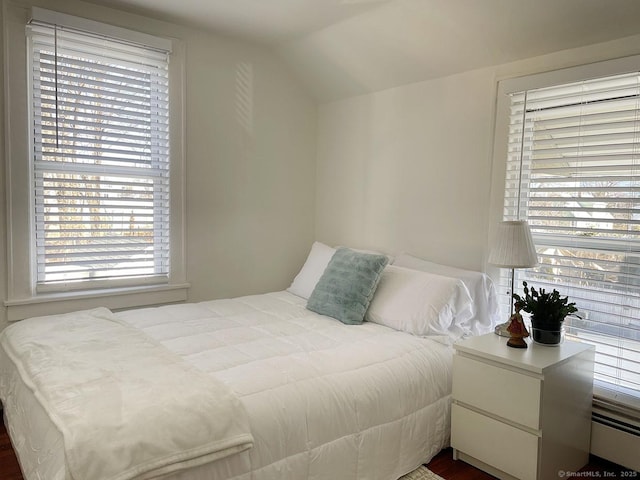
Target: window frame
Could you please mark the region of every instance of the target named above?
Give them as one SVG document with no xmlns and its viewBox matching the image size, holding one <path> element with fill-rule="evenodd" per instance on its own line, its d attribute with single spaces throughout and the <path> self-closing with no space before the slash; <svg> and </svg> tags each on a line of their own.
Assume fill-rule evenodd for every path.
<svg viewBox="0 0 640 480">
<path fill-rule="evenodd" d="M 499 79 L 498 83 L 494 137 L 492 183 L 490 206 L 489 245 L 491 245 L 496 236 L 496 227 L 503 219 L 507 163 L 510 108 L 510 94 L 529 90 L 582 81 L 619 74 L 631 73 L 640 71 L 640 55 L 621 58 L 514 78 Z M 595 381 L 594 386 L 594 398 L 622 404 L 640 413 L 640 396 L 630 395 L 621 390 L 609 389 L 604 382 Z M 506 270 L 487 265 L 487 270 L 496 283 L 500 292 L 505 292 L 500 297 L 503 314 L 509 311 L 511 287 L 510 278 Z M 519 284 L 516 271 L 516 289 Z M 592 238 L 589 243 L 595 243 Z"/>
<path fill-rule="evenodd" d="M 49 68 L 47 61 L 42 61 L 40 55 L 48 48 L 57 49 L 61 59 L 69 54 L 76 69 L 84 69 L 86 61 L 91 63 L 93 56 L 101 63 L 111 58 L 118 62 L 117 70 L 129 68 L 127 58 L 134 54 L 149 74 L 150 85 L 163 84 L 162 95 L 168 95 L 168 62 L 170 51 L 163 45 L 157 48 L 124 42 L 111 36 L 99 36 L 62 25 L 63 19 L 51 18 L 55 24 L 34 20 L 27 26 L 29 71 L 33 72 L 29 77 L 30 125 L 34 133 L 30 138 L 30 148 L 35 175 L 31 178 L 32 183 L 30 188 L 37 206 L 36 212 L 35 231 L 31 235 L 32 247 L 36 253 L 36 263 L 37 268 L 36 289 L 37 293 L 154 284 L 167 284 L 168 243 L 169 225 L 154 218 L 169 215 L 168 205 L 154 195 L 152 213 L 154 217 L 152 237 L 154 241 L 153 273 L 125 278 L 115 276 L 106 268 L 100 277 L 93 278 L 94 266 L 84 270 L 87 277 L 78 272 L 70 278 L 48 279 L 46 275 L 55 276 L 56 272 L 47 272 L 46 256 L 48 247 L 43 244 L 38 247 L 37 238 L 42 242 L 47 233 L 59 230 L 55 218 L 56 214 L 46 212 L 45 191 L 49 188 L 44 183 L 60 181 L 53 176 L 46 180 L 47 175 L 64 174 L 115 177 L 131 183 L 134 177 L 140 179 L 154 178 L 153 186 L 163 192 L 168 190 L 170 157 L 168 148 L 162 145 L 169 131 L 168 104 L 161 112 L 161 119 L 167 121 L 164 132 L 161 123 L 157 130 L 150 128 L 140 140 L 149 142 L 148 160 L 141 161 L 149 166 L 133 166 L 129 163 L 110 165 L 108 155 L 106 165 L 90 162 L 77 164 L 73 159 L 78 153 L 71 147 L 52 148 L 52 144 L 45 141 L 46 134 L 55 135 L 50 117 L 37 112 L 45 107 L 56 108 L 50 98 L 52 92 L 40 84 L 46 79 L 55 83 L 60 82 L 60 102 L 72 104 L 76 95 L 82 96 L 80 108 L 92 97 L 83 95 L 96 93 L 95 84 L 79 93 L 81 87 L 68 87 L 77 77 L 65 74 L 63 68 L 53 79 L 46 77 L 54 74 L 40 73 L 42 68 Z M 88 129 L 78 128 L 72 124 L 64 128 L 60 137 L 61 141 L 82 142 L 95 131 L 92 123 Z M 108 154 L 122 151 L 102 145 L 92 147 Z M 100 86 L 110 85 L 107 79 L 97 78 L 88 70 L 89 76 L 96 82 L 103 82 Z M 107 260 L 94 245 L 88 245 L 93 251 L 91 255 Z M 61 124 L 65 124 L 68 111 L 62 110 Z M 153 115 L 152 96 L 150 91 L 148 106 Z M 101 123 L 102 116 L 85 121 Z M 107 41 L 109 46 L 102 52 L 96 53 Z M 141 147 L 140 141 L 136 139 L 131 148 Z M 73 262 L 65 261 L 63 267 L 73 267 Z M 104 192 L 101 179 L 95 185 Z M 139 128 L 141 120 L 137 119 L 131 121 Z M 82 240 L 88 238 L 81 235 L 73 240 Z M 92 149 L 88 146 L 82 145 L 79 150 Z M 71 148 L 70 153 L 61 153 L 65 148 Z M 125 132 L 116 130 L 117 138 Z M 51 161 L 50 156 L 58 157 L 58 161 Z M 157 73 L 150 65 L 159 66 Z M 47 223 L 52 224 L 52 230 L 47 230 Z M 116 92 L 116 101 L 123 101 Z M 33 8 L 34 13 L 44 10 Z M 121 171 L 127 169 L 129 177 Z M 73 93 L 68 93 L 67 88 L 73 89 Z M 153 152 L 159 152 L 155 158 Z M 84 115 L 91 117 L 91 112 Z M 106 116 L 106 123 L 111 124 Z"/>
<path fill-rule="evenodd" d="M 5 139 L 7 206 L 7 298 L 4 303 L 7 308 L 7 319 L 12 321 L 36 315 L 56 313 L 99 306 L 117 309 L 186 300 L 189 286 L 186 280 L 185 256 L 184 165 L 184 73 L 185 51 L 183 42 L 174 38 L 169 38 L 161 32 L 144 33 L 87 19 L 27 6 L 4 3 L 3 15 L 5 42 Z M 33 174 L 30 126 L 32 120 L 29 106 L 30 98 L 29 49 L 25 28 L 33 14 L 42 15 L 44 11 L 55 22 L 75 22 L 74 28 L 138 43 L 156 40 L 170 47 L 169 78 L 170 204 L 170 271 L 166 282 L 149 284 L 143 280 L 130 282 L 115 281 L 96 288 L 62 291 L 36 291 L 36 267 L 33 234 L 35 230 L 34 207 L 34 193 L 31 187 Z"/>
</svg>

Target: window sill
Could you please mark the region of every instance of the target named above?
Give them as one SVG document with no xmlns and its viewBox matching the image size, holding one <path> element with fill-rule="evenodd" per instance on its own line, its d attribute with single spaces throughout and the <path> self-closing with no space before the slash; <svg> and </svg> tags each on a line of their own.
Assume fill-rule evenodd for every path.
<svg viewBox="0 0 640 480">
<path fill-rule="evenodd" d="M 58 314 L 78 310 L 94 308 L 101 306 L 114 310 L 164 304 L 186 301 L 189 283 L 170 285 L 160 285 L 105 289 L 80 292 L 71 292 L 44 294 L 25 299 L 4 301 L 4 305 L 7 307 L 7 321 L 14 321 L 35 316 Z"/>
</svg>

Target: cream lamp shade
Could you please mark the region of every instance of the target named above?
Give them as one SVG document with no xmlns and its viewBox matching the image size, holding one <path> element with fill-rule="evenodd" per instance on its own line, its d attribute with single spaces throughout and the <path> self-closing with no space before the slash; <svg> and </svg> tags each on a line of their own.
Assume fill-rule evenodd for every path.
<svg viewBox="0 0 640 480">
<path fill-rule="evenodd" d="M 495 241 L 489 255 L 488 262 L 493 265 L 506 268 L 529 268 L 538 265 L 538 259 L 531 233 L 527 221 L 504 221 L 499 224 L 496 233 Z"/>
<path fill-rule="evenodd" d="M 504 221 L 498 225 L 493 246 L 490 251 L 488 261 L 489 263 L 499 267 L 509 268 L 511 271 L 509 299 L 511 313 L 510 320 L 496 326 L 494 332 L 500 336 L 510 337 L 509 327 L 513 313 L 514 306 L 511 297 L 515 286 L 514 281 L 516 268 L 527 268 L 536 266 L 538 262 L 537 254 L 530 230 L 526 221 Z"/>
</svg>

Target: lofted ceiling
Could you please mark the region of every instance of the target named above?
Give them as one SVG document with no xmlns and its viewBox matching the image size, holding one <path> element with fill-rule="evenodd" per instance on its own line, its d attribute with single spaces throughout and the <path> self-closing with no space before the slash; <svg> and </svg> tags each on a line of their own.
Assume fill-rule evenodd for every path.
<svg viewBox="0 0 640 480">
<path fill-rule="evenodd" d="M 304 80 L 319 101 L 328 101 L 380 90 L 396 86 L 610 40 L 640 33 L 640 0 L 178 0 L 92 0 L 94 2 L 243 38 L 268 45 L 278 52 Z"/>
</svg>

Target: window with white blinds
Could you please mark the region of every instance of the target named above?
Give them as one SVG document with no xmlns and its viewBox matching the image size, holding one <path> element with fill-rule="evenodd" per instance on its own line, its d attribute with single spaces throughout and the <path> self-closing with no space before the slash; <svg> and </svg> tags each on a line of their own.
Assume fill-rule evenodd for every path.
<svg viewBox="0 0 640 480">
<path fill-rule="evenodd" d="M 52 25 L 28 25 L 27 30 L 30 46 L 32 145 L 34 208 L 36 286 L 39 291 L 94 287 L 104 285 L 166 282 L 169 274 L 169 97 L 168 52 Z"/>
<path fill-rule="evenodd" d="M 617 400 L 640 404 L 640 73 L 632 73 L 513 93 L 511 102 L 504 212 L 504 220 L 527 219 L 531 227 L 540 263 L 535 269 L 516 270 L 516 292 L 522 289 L 523 279 L 537 287 L 558 290 L 578 304 L 580 319 L 567 319 L 565 325 L 568 335 L 596 345 L 596 383 Z"/>
</svg>

